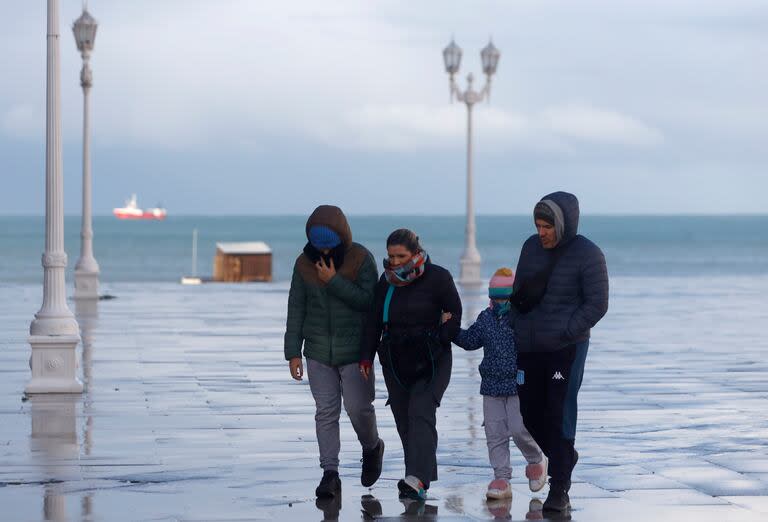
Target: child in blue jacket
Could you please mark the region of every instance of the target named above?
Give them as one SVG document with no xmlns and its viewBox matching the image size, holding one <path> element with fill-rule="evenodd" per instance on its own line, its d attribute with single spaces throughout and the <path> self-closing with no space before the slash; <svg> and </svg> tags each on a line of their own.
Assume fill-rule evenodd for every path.
<svg viewBox="0 0 768 522">
<path fill-rule="evenodd" d="M 475 350 L 484 347 L 484 355 L 479 368 L 481 376 L 481 387 L 480 392 L 483 396 L 484 423 L 490 462 L 494 470 L 494 479 L 488 486 L 486 496 L 490 499 L 500 499 L 512 497 L 512 493 L 509 481 L 511 477 L 509 442 L 511 437 L 528 463 L 526 473 L 531 491 L 540 491 L 547 482 L 547 458 L 524 426 L 517 394 L 517 354 L 514 341 L 514 334 L 507 316 L 510 310 L 509 298 L 513 290 L 514 272 L 509 268 L 502 268 L 496 271 L 489 284 L 490 307 L 481 312 L 474 323 L 467 329 L 462 329 L 453 342 L 466 350 Z M 444 314 L 442 319 L 447 320 L 451 314 Z"/>
</svg>

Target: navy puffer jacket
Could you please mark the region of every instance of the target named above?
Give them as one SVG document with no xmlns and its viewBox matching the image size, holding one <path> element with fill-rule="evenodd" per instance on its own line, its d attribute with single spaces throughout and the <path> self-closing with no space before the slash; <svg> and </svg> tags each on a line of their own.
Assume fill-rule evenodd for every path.
<svg viewBox="0 0 768 522">
<path fill-rule="evenodd" d="M 466 350 L 475 350 L 484 347 L 484 355 L 479 367 L 481 378 L 480 394 L 497 397 L 517 395 L 516 375 L 517 371 L 517 354 L 514 342 L 514 335 L 507 317 L 499 319 L 492 308 L 486 308 L 479 315 L 474 323 L 467 329 L 461 329 L 453 342 Z"/>
<path fill-rule="evenodd" d="M 551 352 L 590 338 L 590 330 L 607 312 L 609 287 L 607 269 L 604 254 L 592 241 L 578 234 L 579 209 L 577 197 L 565 192 L 555 192 L 542 198 L 556 203 L 562 211 L 564 222 L 563 236 L 554 250 L 543 249 L 538 235 L 531 236 L 523 245 L 516 271 L 515 289 L 526 279 L 546 268 L 555 250 L 567 248 L 555 267 L 550 277 L 546 292 L 541 302 L 528 314 L 511 313 L 510 318 L 514 328 L 516 345 L 518 352 Z"/>
</svg>

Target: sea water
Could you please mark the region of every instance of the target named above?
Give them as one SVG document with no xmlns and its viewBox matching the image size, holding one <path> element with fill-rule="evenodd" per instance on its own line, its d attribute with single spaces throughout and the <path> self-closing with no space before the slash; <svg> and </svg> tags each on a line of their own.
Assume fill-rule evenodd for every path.
<svg viewBox="0 0 768 522">
<path fill-rule="evenodd" d="M 599 245 L 605 253 L 610 276 L 651 277 L 716 277 L 768 274 L 768 216 L 587 216 L 581 218 L 579 231 Z M 273 249 L 273 277 L 278 282 L 290 279 L 294 262 L 306 242 L 305 229 L 306 216 L 172 216 L 164 221 L 127 221 L 108 216 L 98 216 L 93 219 L 95 257 L 100 265 L 102 285 L 117 282 L 177 281 L 192 271 L 192 231 L 198 229 L 198 276 L 211 276 L 217 242 L 246 241 L 265 241 Z M 459 261 L 464 247 L 465 221 L 462 216 L 349 216 L 353 237 L 373 252 L 380 270 L 387 236 L 394 229 L 403 227 L 415 230 L 434 262 L 444 266 L 457 276 Z M 0 217 L 0 284 L 40 283 L 42 279 L 41 255 L 44 250 L 44 217 Z M 535 231 L 531 216 L 478 216 L 477 221 L 477 245 L 482 257 L 482 274 L 486 279 L 500 266 L 515 267 L 522 244 Z M 65 248 L 69 258 L 67 280 L 72 281 L 72 272 L 80 251 L 80 217 L 65 217 Z"/>
</svg>

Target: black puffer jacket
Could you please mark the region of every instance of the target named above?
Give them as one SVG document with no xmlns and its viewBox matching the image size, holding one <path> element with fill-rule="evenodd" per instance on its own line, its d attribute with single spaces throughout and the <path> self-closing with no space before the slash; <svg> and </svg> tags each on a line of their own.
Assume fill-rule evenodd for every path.
<svg viewBox="0 0 768 522">
<path fill-rule="evenodd" d="M 389 316 L 389 330 L 392 335 L 413 335 L 425 330 L 439 330 L 439 337 L 444 347 L 449 349 L 452 341 L 460 330 L 462 306 L 453 278 L 449 271 L 428 261 L 423 275 L 409 284 L 395 289 L 390 303 Z M 365 323 L 360 355 L 360 361 L 373 361 L 382 335 L 383 321 L 383 306 L 389 284 L 383 274 L 375 288 L 374 303 Z M 440 326 L 441 312 L 451 312 L 452 318 Z"/>
<path fill-rule="evenodd" d="M 541 198 L 554 201 L 562 210 L 564 221 L 563 236 L 554 250 L 546 250 L 542 246 L 538 235 L 533 235 L 524 243 L 518 263 L 514 286 L 516 290 L 522 282 L 548 266 L 550 258 L 555 250 L 567 248 L 555 267 L 550 277 L 546 293 L 539 305 L 527 314 L 514 313 L 509 316 L 515 331 L 516 348 L 521 352 L 551 352 L 572 344 L 586 340 L 590 337 L 590 329 L 606 314 L 608 307 L 608 274 L 604 255 L 599 247 L 583 236 L 577 235 L 579 216 L 578 201 L 574 195 L 564 192 L 556 192 Z"/>
</svg>

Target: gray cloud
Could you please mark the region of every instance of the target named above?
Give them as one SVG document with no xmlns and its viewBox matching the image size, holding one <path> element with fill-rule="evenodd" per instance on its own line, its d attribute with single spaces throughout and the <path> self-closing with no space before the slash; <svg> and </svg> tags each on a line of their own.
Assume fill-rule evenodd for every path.
<svg viewBox="0 0 768 522">
<path fill-rule="evenodd" d="M 180 155 L 218 159 L 219 181 L 259 165 L 259 171 L 280 172 L 297 182 L 307 175 L 303 167 L 285 161 L 275 150 L 304 150 L 313 157 L 317 171 L 337 172 L 346 160 L 373 174 L 385 165 L 405 176 L 404 163 L 423 168 L 445 157 L 455 158 L 457 172 L 461 172 L 465 119 L 464 108 L 448 104 L 448 88 L 439 53 L 453 33 L 465 52 L 462 74 L 480 72 L 479 51 L 491 33 L 502 54 L 491 102 L 476 111 L 478 167 L 495 174 L 519 167 L 556 180 L 563 165 L 582 176 L 605 210 L 621 210 L 610 172 L 641 172 L 648 178 L 686 188 L 686 172 L 707 172 L 698 182 L 711 191 L 723 191 L 722 176 L 739 168 L 749 180 L 766 165 L 768 72 L 762 67 L 768 52 L 760 21 L 768 21 L 768 5 L 758 0 L 578 1 L 541 0 L 460 2 L 362 2 L 346 0 L 323 4 L 306 0 L 277 3 L 242 0 L 219 2 L 183 0 L 108 2 L 90 1 L 90 9 L 100 23 L 93 60 L 94 150 L 100 169 L 120 173 L 126 150 L 145 159 L 132 175 L 135 182 L 151 175 L 152 164 L 181 164 Z M 18 21 L 0 35 L 8 73 L 0 84 L 0 172 L 27 173 L 37 163 L 19 151 L 40 151 L 44 126 L 45 5 L 39 2 L 4 2 L 0 16 Z M 69 26 L 79 14 L 80 2 L 62 2 L 62 75 L 65 142 L 74 163 L 80 137 L 81 94 L 77 81 L 80 64 Z M 491 191 L 478 190 L 478 209 L 496 212 L 505 208 Z M 112 177 L 102 185 L 106 197 L 123 199 L 123 184 Z M 462 212 L 460 182 L 451 194 L 449 211 Z M 647 200 L 633 198 L 638 210 L 661 208 L 649 193 Z M 21 198 L 5 197 L 0 203 L 19 212 Z M 203 181 L 207 175 L 194 162 L 183 166 Z M 721 210 L 746 208 L 723 199 Z M 358 177 L 361 188 L 375 185 Z M 752 211 L 763 209 L 756 199 Z"/>
</svg>

